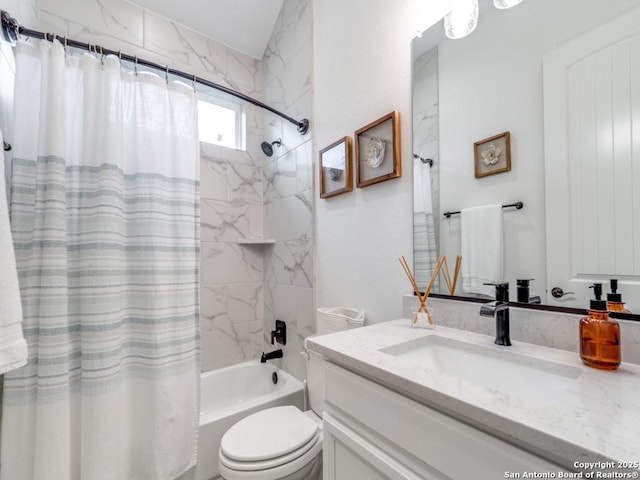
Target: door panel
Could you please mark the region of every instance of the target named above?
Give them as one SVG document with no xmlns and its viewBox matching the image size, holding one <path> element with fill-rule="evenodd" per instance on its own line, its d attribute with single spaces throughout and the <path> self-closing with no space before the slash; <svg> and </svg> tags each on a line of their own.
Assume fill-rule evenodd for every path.
<svg viewBox="0 0 640 480">
<path fill-rule="evenodd" d="M 544 69 L 545 169 L 547 236 L 547 292 L 556 287 L 576 293 L 559 299 L 549 296 L 549 302 L 554 304 L 587 307 L 591 292 L 587 287 L 594 282 L 607 283 L 610 278 L 618 278 L 623 297 L 633 309 L 640 311 L 640 8 L 567 43 L 545 56 L 543 63 Z"/>
</svg>

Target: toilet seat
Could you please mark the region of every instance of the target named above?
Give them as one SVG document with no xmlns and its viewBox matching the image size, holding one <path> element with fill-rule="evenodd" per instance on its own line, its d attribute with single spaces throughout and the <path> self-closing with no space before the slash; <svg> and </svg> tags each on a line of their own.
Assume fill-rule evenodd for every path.
<svg viewBox="0 0 640 480">
<path fill-rule="evenodd" d="M 280 466 L 290 462 L 303 455 L 314 447 L 318 442 L 320 435 L 320 428 L 317 422 L 294 406 L 286 405 L 259 411 L 242 419 L 226 432 L 220 444 L 220 461 L 231 469 L 244 471 L 263 470 Z"/>
<path fill-rule="evenodd" d="M 234 473 L 234 478 L 252 478 L 256 475 L 260 478 L 282 478 L 289 472 L 293 472 L 302 468 L 320 454 L 322 449 L 322 430 L 317 419 L 293 406 L 283 406 L 266 409 L 246 417 L 229 429 L 222 439 L 219 454 L 221 473 L 227 469 Z"/>
</svg>

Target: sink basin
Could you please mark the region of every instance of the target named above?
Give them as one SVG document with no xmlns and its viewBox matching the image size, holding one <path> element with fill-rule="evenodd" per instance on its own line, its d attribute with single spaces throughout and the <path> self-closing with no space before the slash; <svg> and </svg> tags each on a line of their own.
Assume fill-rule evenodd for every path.
<svg viewBox="0 0 640 480">
<path fill-rule="evenodd" d="M 508 393 L 552 400 L 551 394 L 571 387 L 583 372 L 582 368 L 515 353 L 510 348 L 476 344 L 433 334 L 381 349 L 380 351 L 398 358 L 400 360 L 432 371 L 436 371 L 492 389 Z"/>
</svg>

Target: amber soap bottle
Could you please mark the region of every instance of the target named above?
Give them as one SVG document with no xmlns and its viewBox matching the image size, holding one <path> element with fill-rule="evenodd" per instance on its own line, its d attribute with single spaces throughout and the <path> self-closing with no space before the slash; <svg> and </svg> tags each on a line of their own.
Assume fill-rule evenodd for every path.
<svg viewBox="0 0 640 480">
<path fill-rule="evenodd" d="M 623 306 L 625 305 L 622 299 L 622 295 L 619 293 L 617 293 L 618 283 L 618 279 L 610 279 L 610 283 L 611 293 L 607 293 L 607 304 L 608 310 L 612 312 L 631 313 L 631 312 Z"/>
<path fill-rule="evenodd" d="M 591 300 L 588 316 L 581 319 L 579 325 L 580 355 L 584 364 L 590 367 L 606 370 L 616 370 L 621 362 L 620 328 L 618 322 L 608 316 L 607 302 L 602 299 L 602 284 L 597 283 L 589 287 L 594 289 L 595 299 Z"/>
</svg>

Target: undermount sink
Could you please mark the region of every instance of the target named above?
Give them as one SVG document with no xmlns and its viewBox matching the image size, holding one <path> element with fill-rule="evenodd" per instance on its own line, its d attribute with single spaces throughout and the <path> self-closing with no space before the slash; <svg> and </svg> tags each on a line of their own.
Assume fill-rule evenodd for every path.
<svg viewBox="0 0 640 480">
<path fill-rule="evenodd" d="M 522 396 L 531 396 L 553 400 L 552 395 L 573 385 L 583 372 L 581 368 L 525 355 L 513 352 L 510 347 L 503 347 L 484 345 L 454 339 L 434 334 L 380 349 L 381 352 L 391 355 L 402 361 L 433 371 L 441 372 L 456 378 L 468 381 L 488 388 Z"/>
</svg>

